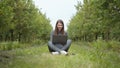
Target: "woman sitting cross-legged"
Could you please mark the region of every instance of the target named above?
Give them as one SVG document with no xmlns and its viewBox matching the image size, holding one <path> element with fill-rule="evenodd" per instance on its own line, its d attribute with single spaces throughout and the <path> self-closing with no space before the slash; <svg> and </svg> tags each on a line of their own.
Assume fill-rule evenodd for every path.
<svg viewBox="0 0 120 68">
<path fill-rule="evenodd" d="M 63 44 L 58 41 L 57 43 L 53 43 L 53 38 L 54 34 L 56 36 L 67 36 L 67 32 L 64 31 L 64 24 L 62 20 L 58 20 L 56 23 L 55 30 L 51 32 L 50 39 L 49 43 L 48 41 L 48 45 L 49 51 L 53 54 L 66 54 L 64 55 L 68 54 L 68 51 L 72 41 L 69 39 L 68 38 L 65 44 Z M 63 38 L 63 40 L 64 40 L 64 39 Z"/>
</svg>

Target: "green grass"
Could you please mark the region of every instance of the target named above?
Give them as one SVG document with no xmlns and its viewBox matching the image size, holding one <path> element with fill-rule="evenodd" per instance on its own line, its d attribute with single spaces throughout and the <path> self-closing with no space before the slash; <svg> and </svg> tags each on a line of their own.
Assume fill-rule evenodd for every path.
<svg viewBox="0 0 120 68">
<path fill-rule="evenodd" d="M 111 49 L 104 48 L 102 49 L 94 46 L 98 45 L 95 42 L 91 43 L 81 42 L 83 43 L 79 42 L 74 42 L 74 44 L 73 42 L 69 51 L 69 55 L 65 56 L 67 55 L 53 55 L 48 52 L 47 44 L 45 44 L 42 46 L 35 46 L 22 49 L 16 49 L 8 51 L 3 51 L 1 52 L 2 58 L 1 60 L 0 58 L 0 67 L 5 68 L 120 68 L 120 52 L 115 51 Z"/>
</svg>

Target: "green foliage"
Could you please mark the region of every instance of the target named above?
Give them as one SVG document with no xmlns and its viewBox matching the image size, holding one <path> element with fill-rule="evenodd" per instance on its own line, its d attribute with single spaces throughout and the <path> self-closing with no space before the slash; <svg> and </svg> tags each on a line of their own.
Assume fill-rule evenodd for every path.
<svg viewBox="0 0 120 68">
<path fill-rule="evenodd" d="M 12 42 L 4 42 L 0 43 L 0 51 L 9 50 L 20 48 L 24 48 L 32 46 L 32 44 L 30 44 L 20 43 L 16 41 Z"/>
<path fill-rule="evenodd" d="M 120 5 L 117 3 L 120 3 L 120 1 L 116 0 L 109 0 L 111 1 L 107 0 L 84 0 L 84 4 L 82 5 L 78 2 L 77 6 L 76 4 L 77 13 L 72 17 L 68 26 L 68 32 L 70 35 L 70 36 L 73 40 L 77 40 L 92 41 L 96 40 L 100 37 L 102 37 L 102 39 L 106 40 L 110 40 L 114 39 L 115 40 L 120 41 L 120 18 L 119 20 L 120 14 Z"/>
<path fill-rule="evenodd" d="M 40 39 L 45 40 L 47 40 L 49 38 L 49 34 L 52 28 L 51 24 L 50 26 L 50 21 L 46 16 L 45 14 L 44 14 L 39 10 L 36 7 L 33 2 L 33 0 L 10 0 L 12 1 L 8 0 L 1 0 L 0 5 L 0 42 L 3 41 L 12 41 L 27 42 L 31 42 L 36 40 L 37 39 L 42 40 Z"/>
<path fill-rule="evenodd" d="M 33 41 L 32 44 L 33 45 L 35 46 L 39 46 L 44 44 L 49 41 L 37 39 Z"/>
<path fill-rule="evenodd" d="M 120 52 L 119 48 L 120 50 L 120 48 L 119 44 L 120 46 L 120 42 L 112 40 L 111 41 L 107 41 L 107 42 L 103 40 L 96 40 L 98 41 L 94 41 L 90 43 L 91 46 L 97 49 L 102 50 L 111 50 L 115 51 Z"/>
</svg>

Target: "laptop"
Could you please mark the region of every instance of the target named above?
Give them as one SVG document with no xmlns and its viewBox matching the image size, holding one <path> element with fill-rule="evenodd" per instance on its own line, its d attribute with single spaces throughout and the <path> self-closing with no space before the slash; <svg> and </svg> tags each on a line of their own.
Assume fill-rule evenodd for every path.
<svg viewBox="0 0 120 68">
<path fill-rule="evenodd" d="M 52 42 L 54 44 L 61 44 L 65 45 L 67 41 L 67 36 L 65 35 L 53 35 Z"/>
</svg>

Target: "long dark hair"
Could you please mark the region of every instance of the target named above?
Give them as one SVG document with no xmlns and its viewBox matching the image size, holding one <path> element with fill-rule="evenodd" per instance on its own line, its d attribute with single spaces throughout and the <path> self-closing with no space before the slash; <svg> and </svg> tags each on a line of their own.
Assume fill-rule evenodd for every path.
<svg viewBox="0 0 120 68">
<path fill-rule="evenodd" d="M 54 33 L 56 35 L 58 35 L 58 31 L 57 24 L 60 23 L 61 23 L 63 27 L 62 28 L 60 32 L 60 33 L 64 34 L 65 30 L 64 32 L 64 22 L 60 19 L 58 20 L 57 20 Z"/>
</svg>

